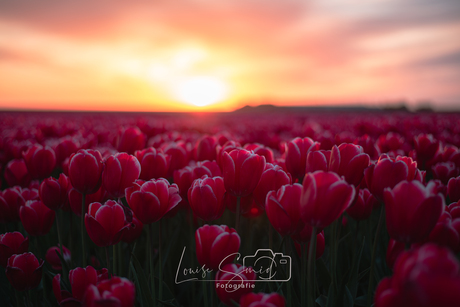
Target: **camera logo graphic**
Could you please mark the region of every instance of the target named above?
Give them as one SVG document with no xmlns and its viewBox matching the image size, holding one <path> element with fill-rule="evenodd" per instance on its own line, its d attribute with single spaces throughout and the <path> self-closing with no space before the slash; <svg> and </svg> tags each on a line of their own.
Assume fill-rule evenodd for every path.
<svg viewBox="0 0 460 307">
<path fill-rule="evenodd" d="M 258 249 L 254 255 L 248 255 L 243 258 L 243 266 L 248 267 L 252 267 L 256 273 L 258 277 L 258 281 L 288 282 L 291 278 L 291 273 L 292 261 L 290 256 L 279 253 L 275 253 L 270 249 Z"/>
</svg>

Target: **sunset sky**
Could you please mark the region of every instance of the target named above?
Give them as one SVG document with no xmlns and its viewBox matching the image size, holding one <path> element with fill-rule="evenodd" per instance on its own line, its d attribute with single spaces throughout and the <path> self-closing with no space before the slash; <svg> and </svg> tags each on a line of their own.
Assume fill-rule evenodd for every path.
<svg viewBox="0 0 460 307">
<path fill-rule="evenodd" d="M 0 109 L 104 110 L 123 111 L 230 111 L 247 104 L 270 103 L 280 105 L 318 105 L 365 104 L 373 106 L 404 100 L 413 108 L 427 101 L 433 102 L 436 109 L 460 108 L 460 0 L 323 0 L 319 1 L 297 0 L 207 0 L 167 1 L 157 0 L 133 1 L 97 0 L 59 1 L 1 0 L 0 5 Z"/>
</svg>

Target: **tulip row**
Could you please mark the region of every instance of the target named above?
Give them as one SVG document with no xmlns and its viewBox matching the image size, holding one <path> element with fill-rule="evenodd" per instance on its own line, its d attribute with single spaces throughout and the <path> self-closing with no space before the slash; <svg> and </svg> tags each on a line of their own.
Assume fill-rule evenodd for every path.
<svg viewBox="0 0 460 307">
<path fill-rule="evenodd" d="M 119 115 L 101 115 L 98 125 L 90 124 L 91 115 L 74 116 L 70 125 L 69 114 L 50 115 L 47 121 L 32 114 L 0 114 L 4 127 L 0 145 L 0 159 L 3 176 L 0 198 L 0 219 L 3 229 L 0 239 L 0 265 L 6 268 L 1 278 L 2 290 L 7 305 L 68 306 L 218 306 L 299 306 L 457 306 L 460 298 L 460 269 L 460 160 L 459 115 L 432 115 L 370 114 L 370 118 L 333 115 L 313 117 L 304 116 L 289 124 L 284 115 L 234 118 L 216 114 L 209 124 L 178 117 L 132 119 Z M 266 270 L 257 250 L 271 250 L 273 263 Z M 392 121 L 397 117 L 403 124 L 400 128 Z M 337 123 L 337 128 L 330 125 L 331 118 Z M 249 266 L 245 259 L 256 259 Z M 441 123 L 445 130 L 434 129 Z"/>
</svg>

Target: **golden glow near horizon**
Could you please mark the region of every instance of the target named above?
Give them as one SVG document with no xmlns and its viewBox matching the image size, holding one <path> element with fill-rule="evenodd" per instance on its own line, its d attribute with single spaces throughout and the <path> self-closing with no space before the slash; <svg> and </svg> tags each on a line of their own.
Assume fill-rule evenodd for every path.
<svg viewBox="0 0 460 307">
<path fill-rule="evenodd" d="M 459 6 L 449 0 L 428 0 L 419 5 L 417 1 L 378 0 L 363 4 L 354 0 L 286 1 L 255 0 L 240 2 L 219 2 L 208 0 L 184 0 L 180 4 L 173 2 L 149 2 L 132 4 L 118 0 L 63 2 L 58 5 L 26 0 L 0 1 L 0 110 L 10 108 L 72 110 L 151 111 L 230 111 L 248 103 L 301 104 L 319 104 L 370 103 L 407 100 L 415 105 L 419 101 L 437 101 L 440 108 L 453 106 L 460 101 L 460 62 L 458 56 L 460 49 L 460 33 Z M 410 11 L 412 15 L 406 16 L 401 13 Z"/>
</svg>

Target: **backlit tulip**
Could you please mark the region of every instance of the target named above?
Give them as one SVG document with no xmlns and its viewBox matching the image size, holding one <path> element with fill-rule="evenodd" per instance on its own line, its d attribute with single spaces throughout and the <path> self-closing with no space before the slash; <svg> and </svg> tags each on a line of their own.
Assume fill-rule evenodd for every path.
<svg viewBox="0 0 460 307">
<path fill-rule="evenodd" d="M 300 202 L 302 187 L 300 184 L 294 184 L 292 185 L 284 185 L 276 191 L 271 191 L 267 194 L 265 208 L 268 219 L 276 231 L 282 236 L 292 235 L 293 234 L 300 231 L 304 225 L 300 217 Z"/>
<path fill-rule="evenodd" d="M 134 283 L 125 278 L 117 277 L 112 278 L 101 282 L 96 285 L 90 285 L 87 290 L 84 301 L 84 306 L 89 307 L 109 306 L 130 307 L 134 306 L 136 296 Z"/>
<path fill-rule="evenodd" d="M 20 254 L 28 252 L 29 242 L 29 238 L 24 236 L 19 232 L 9 232 L 11 233 L 0 234 L 0 265 L 6 268 L 8 258 L 15 254 Z"/>
<path fill-rule="evenodd" d="M 66 175 L 60 174 L 58 181 L 52 177 L 43 180 L 40 186 L 39 191 L 40 198 L 45 205 L 52 210 L 57 210 L 65 206 L 69 206 L 69 202 L 67 194 L 71 187 L 69 179 Z"/>
<path fill-rule="evenodd" d="M 82 208 L 82 199 L 83 195 L 74 188 L 71 188 L 68 193 L 69 204 L 72 211 L 76 216 L 81 216 Z M 89 204 L 95 202 L 103 202 L 109 199 L 107 193 L 101 185 L 100 188 L 95 192 L 91 194 L 87 194 L 85 197 L 85 209 L 84 213 L 88 211 Z"/>
<path fill-rule="evenodd" d="M 214 177 L 210 178 L 205 175 L 202 179 L 196 179 L 188 191 L 188 198 L 192 212 L 200 218 L 206 221 L 210 221 L 215 220 L 221 217 L 225 209 L 224 199 L 225 189 L 223 179 L 222 177 Z"/>
<path fill-rule="evenodd" d="M 195 161 L 202 161 L 207 160 L 211 161 L 216 160 L 216 156 L 217 152 L 216 153 L 217 140 L 215 137 L 211 136 L 203 136 L 203 137 L 199 139 L 196 143 L 194 148 L 195 154 Z"/>
<path fill-rule="evenodd" d="M 138 160 L 141 166 L 141 172 L 139 178 L 143 180 L 157 179 L 162 177 L 166 178 L 170 167 L 171 157 L 160 150 L 152 147 L 143 150 L 139 150 L 134 153 L 135 156 Z"/>
<path fill-rule="evenodd" d="M 175 170 L 181 169 L 188 165 L 190 159 L 189 155 L 190 151 L 190 144 L 186 143 L 183 141 L 179 141 L 175 142 L 170 142 L 172 143 L 162 145 L 161 148 L 163 152 L 171 157 L 170 167 L 168 173 L 168 178 L 172 175 Z"/>
<path fill-rule="evenodd" d="M 450 162 L 440 162 L 432 166 L 433 177 L 434 179 L 438 179 L 445 185 L 447 185 L 450 178 L 457 177 L 459 174 L 459 170 L 455 164 L 456 163 Z"/>
<path fill-rule="evenodd" d="M 388 245 L 386 253 L 386 262 L 389 268 L 393 269 L 395 261 L 399 256 L 405 249 L 405 245 L 403 242 L 397 241 L 393 239 L 390 239 Z"/>
<path fill-rule="evenodd" d="M 460 200 L 460 175 L 459 177 L 453 178 L 452 178 L 448 181 L 447 188 L 447 193 L 449 197 L 452 202 L 456 202 Z"/>
<path fill-rule="evenodd" d="M 113 200 L 109 200 L 103 204 L 96 202 L 89 205 L 88 213 L 85 214 L 85 224 L 88 235 L 96 245 L 103 247 L 113 245 L 120 241 L 124 232 L 128 226 L 125 220 L 125 214 L 122 206 Z"/>
<path fill-rule="evenodd" d="M 373 208 L 377 206 L 379 203 L 375 197 L 370 193 L 368 189 L 361 189 L 358 194 L 354 202 L 346 211 L 349 216 L 356 220 L 364 220 L 370 217 L 372 213 Z"/>
<path fill-rule="evenodd" d="M 41 179 L 50 176 L 56 164 L 56 157 L 53 149 L 48 146 L 43 147 L 43 146 L 36 144 L 28 148 L 28 150 L 23 153 L 23 158 L 26 164 L 28 172 L 32 179 Z"/>
<path fill-rule="evenodd" d="M 232 300 L 238 304 L 240 301 L 241 297 L 253 291 L 254 287 L 254 282 L 257 277 L 253 269 L 249 267 L 244 267 L 238 264 L 229 263 L 221 268 L 216 276 L 215 285 L 217 295 L 222 302 L 228 306 L 232 306 Z"/>
<path fill-rule="evenodd" d="M 50 230 L 54 222 L 55 218 L 55 212 L 44 205 L 42 201 L 38 200 L 34 200 L 32 201 L 27 201 L 24 206 L 21 206 L 20 211 L 20 217 L 22 224 L 29 235 L 36 236 L 46 235 Z"/>
<path fill-rule="evenodd" d="M 376 290 L 374 301 L 376 307 L 434 306 L 453 307 L 458 305 L 460 298 L 460 263 L 448 249 L 431 244 L 426 244 L 419 248 L 403 252 L 398 258 L 395 263 L 393 276 L 384 278 L 379 284 Z"/>
<path fill-rule="evenodd" d="M 319 150 L 320 144 L 307 137 L 308 138 L 300 138 L 298 137 L 286 143 L 285 155 L 286 167 L 289 172 L 292 176 L 300 181 L 305 175 L 306 163 L 307 156 L 309 152 Z"/>
<path fill-rule="evenodd" d="M 240 302 L 240 307 L 285 307 L 285 298 L 278 293 L 274 292 L 269 294 L 263 293 L 249 293 L 241 297 Z"/>
<path fill-rule="evenodd" d="M 88 266 L 85 268 L 78 267 L 69 271 L 69 278 L 71 289 L 71 293 L 61 288 L 61 275 L 59 274 L 55 275 L 52 282 L 53 292 L 58 302 L 62 306 L 80 306 L 84 298 L 87 288 L 91 285 L 96 285 L 100 281 L 98 278 L 98 273 L 92 266 Z"/>
<path fill-rule="evenodd" d="M 369 165 L 370 160 L 369 155 L 365 154 L 361 146 L 352 144 L 346 144 L 344 143 L 338 146 L 335 146 L 332 148 L 329 165 L 329 171 L 335 172 L 340 176 L 344 176 L 346 181 L 354 186 L 358 186 L 362 179 L 364 175 L 364 171 Z"/>
<path fill-rule="evenodd" d="M 430 134 L 420 134 L 414 138 L 414 145 L 416 153 L 417 159 L 421 164 L 421 166 L 425 165 L 427 161 L 433 158 L 438 150 L 440 146 L 439 141 Z"/>
<path fill-rule="evenodd" d="M 309 258 L 308 257 L 310 245 L 308 244 L 311 238 L 312 228 L 308 224 L 299 234 L 291 236 L 295 241 L 295 245 L 296 251 L 301 258 L 305 251 L 305 257 Z M 325 248 L 325 238 L 324 231 L 320 231 L 316 236 L 316 259 L 319 259 L 323 255 Z M 302 251 L 302 242 L 304 246 L 304 250 Z"/>
<path fill-rule="evenodd" d="M 170 185 L 166 179 L 162 178 L 158 179 L 153 179 L 144 183 L 139 182 L 139 181 L 132 186 L 126 189 L 126 199 L 130 207 L 139 220 L 144 224 L 150 224 L 159 220 L 167 213 L 179 204 L 181 199 L 177 185 L 175 184 Z"/>
<path fill-rule="evenodd" d="M 72 154 L 69 161 L 69 177 L 73 188 L 74 188 L 79 192 L 83 194 L 90 194 L 96 192 L 99 188 L 101 184 L 103 166 L 102 161 L 102 157 L 99 151 L 93 150 L 85 150 L 81 149 L 76 154 Z"/>
<path fill-rule="evenodd" d="M 125 231 L 122 238 L 122 241 L 127 243 L 131 243 L 141 236 L 143 228 L 143 223 L 135 216 L 133 216 L 132 219 L 131 223 L 128 224 L 128 228 Z"/>
<path fill-rule="evenodd" d="M 269 148 L 261 144 L 255 143 L 251 143 L 253 144 L 245 144 L 243 148 L 254 153 L 265 157 L 267 165 L 269 163 L 274 163 L 274 156 L 273 151 Z"/>
<path fill-rule="evenodd" d="M 2 191 L 0 191 L 0 222 L 11 222 L 19 220 L 19 208 L 25 204 L 25 199 L 21 194 L 20 189 L 13 188 L 9 188 Z"/>
<path fill-rule="evenodd" d="M 292 183 L 292 179 L 291 175 L 283 170 L 282 167 L 268 163 L 267 162 L 265 168 L 257 185 L 253 193 L 253 197 L 257 205 L 264 209 L 265 205 L 265 202 L 268 192 L 273 191 L 277 191 L 281 186 Z"/>
<path fill-rule="evenodd" d="M 70 157 L 71 154 L 76 153 L 80 146 L 80 144 L 77 139 L 71 138 L 65 138 L 60 140 L 58 144 L 54 147 L 54 149 L 56 156 L 56 163 L 59 167 L 66 158 Z"/>
<path fill-rule="evenodd" d="M 8 162 L 5 169 L 4 176 L 7 183 L 10 187 L 18 185 L 22 187 L 26 187 L 30 183 L 31 179 L 30 175 L 28 171 L 24 159 L 15 159 Z"/>
<path fill-rule="evenodd" d="M 30 253 L 24 253 L 22 254 L 16 254 L 11 256 L 8 260 L 5 272 L 8 279 L 12 286 L 18 291 L 23 291 L 32 289 L 37 287 L 40 283 L 42 276 L 42 272 L 44 261 L 42 260 L 38 260 L 34 254 Z"/>
<path fill-rule="evenodd" d="M 54 270 L 61 270 L 62 268 L 62 264 L 60 258 L 57 254 L 57 253 L 61 254 L 60 251 L 60 247 L 58 246 L 54 246 L 50 248 L 46 252 L 45 256 L 45 260 L 51 265 Z M 63 251 L 63 257 L 66 262 L 69 262 L 71 257 L 71 253 L 69 249 L 64 246 L 62 247 Z"/>
<path fill-rule="evenodd" d="M 128 127 L 126 128 L 120 128 L 117 135 L 115 142 L 115 146 L 118 152 L 125 152 L 129 154 L 134 154 L 135 151 L 143 149 L 145 146 L 146 141 L 146 137 L 138 127 Z"/>
<path fill-rule="evenodd" d="M 306 223 L 319 229 L 325 228 L 340 216 L 351 204 L 355 196 L 355 188 L 337 175 L 336 173 L 330 172 L 317 171 L 313 173 L 307 173 L 303 181 L 302 193 L 300 202 L 301 206 L 300 212 L 302 220 Z"/>
<path fill-rule="evenodd" d="M 209 269 L 215 270 L 215 271 L 226 264 L 231 263 L 236 256 L 240 246 L 240 238 L 234 229 L 224 225 L 219 226 L 215 225 L 204 225 L 196 230 L 195 234 L 196 252 L 197 258 L 199 263 Z"/>
<path fill-rule="evenodd" d="M 126 153 L 118 153 L 113 156 L 111 156 L 106 160 L 104 170 L 102 174 L 102 179 L 103 185 L 108 194 L 115 198 L 119 198 L 125 196 L 125 189 L 133 185 L 134 181 L 140 177 L 141 167 L 138 160 L 133 156 Z"/>
<path fill-rule="evenodd" d="M 265 158 L 243 149 L 236 149 L 228 153 L 224 152 L 222 158 L 223 176 L 226 190 L 230 193 L 237 197 L 242 197 L 250 195 L 256 187 L 265 168 Z"/>
<path fill-rule="evenodd" d="M 440 246 L 444 246 L 449 248 L 455 253 L 460 252 L 460 217 L 452 218 L 451 214 L 447 211 L 444 211 L 426 240 L 423 241 L 435 243 Z"/>
<path fill-rule="evenodd" d="M 392 189 L 385 189 L 384 196 L 386 212 L 386 221 L 388 233 L 394 239 L 406 243 L 414 243 L 419 242 L 426 238 L 434 227 L 440 216 L 444 210 L 444 197 L 440 194 L 433 194 L 431 190 L 418 181 L 402 181 Z"/>
</svg>

